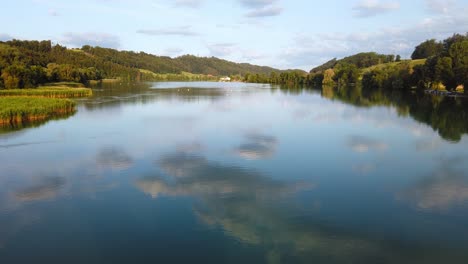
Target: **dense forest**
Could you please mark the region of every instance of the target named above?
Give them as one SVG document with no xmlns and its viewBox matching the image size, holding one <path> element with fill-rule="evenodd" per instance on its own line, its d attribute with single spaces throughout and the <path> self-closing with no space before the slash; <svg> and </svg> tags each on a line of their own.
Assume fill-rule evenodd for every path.
<svg viewBox="0 0 468 264">
<path fill-rule="evenodd" d="M 36 87 L 41 84 L 61 81 L 86 83 L 92 80 L 99 80 L 105 78 L 119 78 L 130 81 L 167 79 L 167 75 L 161 78 L 161 74 L 168 74 L 170 79 L 179 79 L 187 80 L 195 76 L 196 80 L 209 79 L 213 76 L 232 75 L 242 76 L 248 73 L 263 74 L 280 71 L 273 68 L 257 66 L 245 63 L 235 63 L 213 57 L 207 58 L 188 55 L 175 58 L 151 55 L 143 52 L 123 51 L 98 47 L 84 46 L 80 49 L 71 49 L 58 45 L 52 45 L 51 41 L 30 41 L 12 40 L 5 42 L 0 42 L 0 88 L 23 88 Z M 199 74 L 206 77 L 189 75 L 185 73 Z"/>
<path fill-rule="evenodd" d="M 243 80 L 251 82 L 266 82 L 279 84 L 320 86 L 324 85 L 337 86 L 346 86 L 360 84 L 366 87 L 377 89 L 408 89 L 412 88 L 427 89 L 445 89 L 451 92 L 468 86 L 468 32 L 464 35 L 456 34 L 440 42 L 433 39 L 425 41 L 416 47 L 412 55 L 412 60 L 401 60 L 400 55 L 386 55 L 374 53 L 361 53 L 339 60 L 333 59 L 311 70 L 309 74 L 293 71 L 289 72 L 265 74 L 246 74 Z M 466 94 L 468 89 L 464 89 Z"/>
</svg>

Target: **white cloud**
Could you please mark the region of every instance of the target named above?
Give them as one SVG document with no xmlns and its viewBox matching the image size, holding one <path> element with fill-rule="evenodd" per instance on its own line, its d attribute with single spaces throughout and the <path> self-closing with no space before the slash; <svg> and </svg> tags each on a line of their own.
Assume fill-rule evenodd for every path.
<svg viewBox="0 0 468 264">
<path fill-rule="evenodd" d="M 98 46 L 102 47 L 111 48 L 120 48 L 120 39 L 118 36 L 105 33 L 91 32 L 83 33 L 79 33 L 70 32 L 63 34 L 63 36 L 59 41 L 65 44 L 75 47 L 80 47 L 84 45 Z"/>
<path fill-rule="evenodd" d="M 0 33 L 0 41 L 7 41 L 13 39 L 13 37 L 11 35 L 7 34 Z"/>
<path fill-rule="evenodd" d="M 315 36 L 306 35 L 302 33 L 297 35 L 278 58 L 283 67 L 299 67 L 308 70 L 335 57 L 340 58 L 362 52 L 372 51 L 387 54 L 398 54 L 407 59 L 415 49 L 413 48 L 425 40 L 434 38 L 441 40 L 446 38 L 456 33 L 463 33 L 467 31 L 468 27 L 468 16 L 461 16 L 456 14 L 463 14 L 468 12 L 468 8 L 460 7 L 457 13 L 431 17 L 423 19 L 419 22 L 409 26 L 405 26 L 388 28 L 382 28 L 377 31 L 346 33 L 342 32 L 319 34 Z"/>
<path fill-rule="evenodd" d="M 167 35 L 178 36 L 195 36 L 200 35 L 192 30 L 190 26 L 182 26 L 180 27 L 167 28 L 155 29 L 143 29 L 137 30 L 137 33 L 142 34 L 153 36 Z"/>
<path fill-rule="evenodd" d="M 180 7 L 196 8 L 200 7 L 203 3 L 203 0 L 176 0 L 175 2 L 175 6 Z"/>
<path fill-rule="evenodd" d="M 276 16 L 281 14 L 283 10 L 283 8 L 275 6 L 270 6 L 259 9 L 256 9 L 247 13 L 246 16 L 252 18 L 259 17 L 263 17 Z"/>
<path fill-rule="evenodd" d="M 271 17 L 280 15 L 283 11 L 283 10 L 284 9 L 276 4 L 280 1 L 276 0 L 238 0 L 241 4 L 243 6 L 249 10 L 245 15 L 246 17 L 251 18 Z"/>
<path fill-rule="evenodd" d="M 234 54 L 236 44 L 232 43 L 219 43 L 215 44 L 207 45 L 208 50 L 209 50 L 211 56 L 220 57 L 224 57 L 232 54 L 233 52 Z"/>
<path fill-rule="evenodd" d="M 242 53 L 242 57 L 243 59 L 248 61 L 264 59 L 268 56 L 267 55 L 259 52 L 255 50 L 243 50 Z"/>
<path fill-rule="evenodd" d="M 277 0 L 239 0 L 240 3 L 246 7 L 251 8 L 264 8 L 275 4 L 279 1 Z"/>
<path fill-rule="evenodd" d="M 57 10 L 53 9 L 49 9 L 48 13 L 50 17 L 51 16 L 55 17 L 60 16 L 60 15 Z"/>
<path fill-rule="evenodd" d="M 429 12 L 442 14 L 446 14 L 453 10 L 456 4 L 457 3 L 453 0 L 425 0 L 426 8 Z"/>
<path fill-rule="evenodd" d="M 168 48 L 163 51 L 163 55 L 169 56 L 172 57 L 177 56 L 183 53 L 183 49 L 179 48 Z"/>
<path fill-rule="evenodd" d="M 353 8 L 356 17 L 362 17 L 360 18 L 370 17 L 396 10 L 400 8 L 400 4 L 398 2 L 392 1 L 385 2 L 378 0 L 362 0 Z"/>
</svg>

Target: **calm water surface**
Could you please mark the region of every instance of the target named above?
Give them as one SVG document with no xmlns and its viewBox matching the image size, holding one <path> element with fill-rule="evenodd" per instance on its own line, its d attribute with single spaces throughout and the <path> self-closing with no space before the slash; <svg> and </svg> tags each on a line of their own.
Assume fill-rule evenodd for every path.
<svg viewBox="0 0 468 264">
<path fill-rule="evenodd" d="M 468 120 L 466 112 L 436 113 L 405 106 L 402 98 L 378 99 L 383 103 L 375 104 L 353 94 L 345 94 L 332 90 L 297 90 L 286 92 L 268 85 L 228 83 L 153 83 L 145 84 L 116 85 L 96 90 L 93 98 L 79 100 L 77 113 L 68 119 L 51 121 L 38 127 L 0 134 L 0 263 L 320 263 L 468 263 L 468 137 L 464 135 Z M 427 98 L 419 104 L 444 106 L 445 101 L 435 98 Z M 457 102 L 457 107 L 465 106 L 466 102 Z"/>
</svg>

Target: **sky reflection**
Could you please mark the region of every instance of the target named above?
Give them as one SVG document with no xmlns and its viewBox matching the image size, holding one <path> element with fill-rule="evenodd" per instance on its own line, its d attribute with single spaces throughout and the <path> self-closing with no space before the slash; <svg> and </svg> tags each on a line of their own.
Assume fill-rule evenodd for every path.
<svg viewBox="0 0 468 264">
<path fill-rule="evenodd" d="M 95 91 L 95 96 L 78 102 L 79 111 L 69 119 L 51 122 L 38 127 L 0 135 L 0 263 L 12 263 L 20 258 L 25 264 L 50 255 L 48 263 L 70 263 L 67 254 L 91 257 L 83 262 L 97 264 L 101 259 L 129 262 L 172 262 L 170 256 L 180 256 L 179 263 L 190 261 L 204 263 L 236 262 L 279 263 L 466 263 L 468 240 L 468 212 L 468 165 L 461 159 L 467 155 L 468 140 L 462 127 L 440 127 L 459 141 L 450 141 L 433 128 L 442 125 L 429 123 L 410 107 L 389 105 L 390 97 L 384 100 L 385 106 L 364 97 L 355 102 L 334 90 L 327 91 L 305 90 L 286 91 L 280 88 L 253 84 L 160 83 Z M 180 92 L 182 87 L 191 91 Z"/>
</svg>

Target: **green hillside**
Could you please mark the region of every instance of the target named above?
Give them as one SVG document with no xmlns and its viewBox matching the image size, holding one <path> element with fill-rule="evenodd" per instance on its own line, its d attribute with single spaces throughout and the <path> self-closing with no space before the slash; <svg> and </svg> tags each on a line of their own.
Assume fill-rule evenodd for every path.
<svg viewBox="0 0 468 264">
<path fill-rule="evenodd" d="M 364 53 L 360 53 L 350 56 L 338 60 L 335 58 L 319 66 L 312 69 L 309 73 L 315 73 L 322 72 L 328 69 L 334 68 L 340 64 L 352 64 L 357 66 L 357 68 L 363 68 L 370 67 L 376 65 L 390 62 L 394 62 L 395 60 L 399 61 L 399 56 L 391 55 L 380 54 L 373 52 L 366 52 Z"/>
<path fill-rule="evenodd" d="M 419 59 L 415 60 L 405 60 L 397 62 L 393 62 L 383 63 L 364 68 L 361 71 L 362 74 L 373 71 L 374 70 L 385 70 L 389 68 L 402 66 L 403 65 L 407 65 L 413 68 L 418 65 L 424 65 L 426 61 L 426 59 Z"/>
<path fill-rule="evenodd" d="M 52 45 L 50 41 L 29 41 L 14 40 L 0 43 L 0 88 L 13 88 L 36 87 L 41 84 L 52 82 L 74 82 L 87 83 L 92 80 L 119 78 L 125 80 L 160 80 L 162 76 L 170 79 L 193 80 L 199 80 L 214 79 L 213 76 L 235 75 L 244 75 L 248 73 L 261 74 L 268 74 L 281 71 L 270 67 L 258 66 L 245 63 L 237 63 L 213 57 L 199 57 L 188 55 L 175 58 L 154 55 L 143 52 L 123 51 L 112 49 L 85 45 L 80 49 L 71 49 L 58 45 Z M 195 74 L 193 76 L 185 73 Z"/>
</svg>

